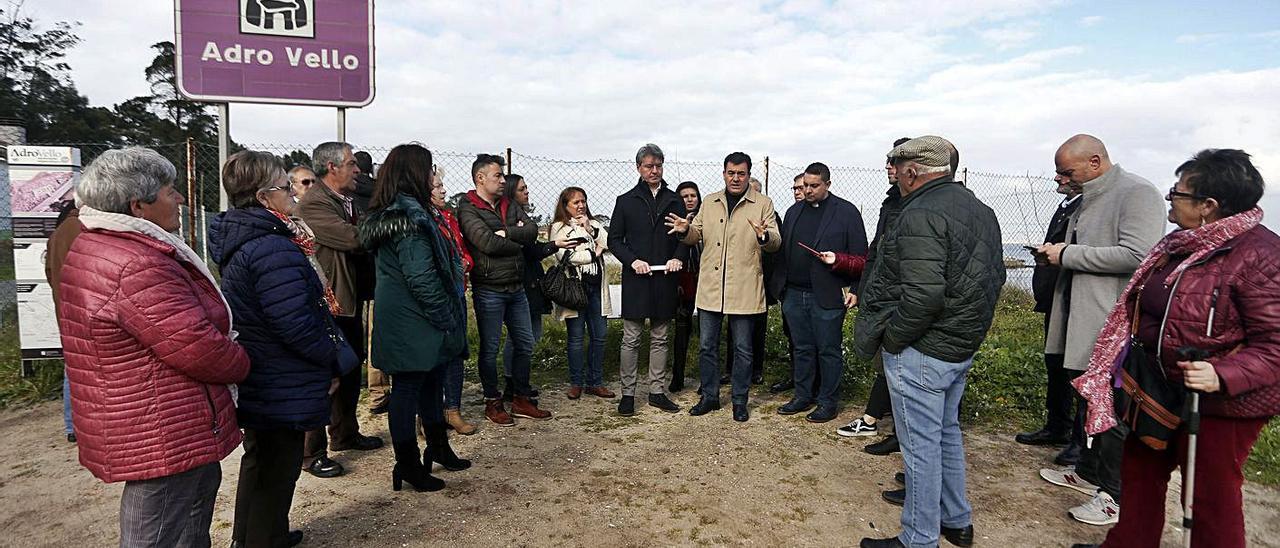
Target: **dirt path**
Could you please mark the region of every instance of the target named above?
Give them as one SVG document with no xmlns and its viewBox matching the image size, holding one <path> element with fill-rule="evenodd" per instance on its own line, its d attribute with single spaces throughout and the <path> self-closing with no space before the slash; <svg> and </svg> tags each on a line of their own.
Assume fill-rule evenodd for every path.
<svg viewBox="0 0 1280 548">
<path fill-rule="evenodd" d="M 889 486 L 901 459 L 869 456 L 859 450 L 867 440 L 850 441 L 831 433 L 836 424 L 814 425 L 772 413 L 784 399 L 760 394 L 752 403 L 753 419 L 744 425 L 733 422 L 727 409 L 705 417 L 669 415 L 642 405 L 638 416 L 626 420 L 612 415 L 616 400 L 604 401 L 587 396 L 576 402 L 548 392 L 543 405 L 557 413 L 553 420 L 505 429 L 488 426 L 472 437 L 455 436 L 455 447 L 477 464 L 468 472 L 441 472 L 449 486 L 439 494 L 390 491 L 391 450 L 339 455 L 349 474 L 326 481 L 302 474 L 292 514 L 293 526 L 306 531 L 304 546 L 651 546 L 655 545 L 854 546 L 865 535 L 886 536 L 898 531 L 898 509 L 881 501 L 878 493 Z M 60 405 L 54 402 L 23 410 L 0 412 L 0 493 L 0 546 L 111 546 L 117 542 L 116 515 L 121 485 L 103 485 L 78 465 L 75 448 L 60 438 Z M 1015 445 L 1008 434 L 969 433 L 969 489 L 980 546 L 1062 546 L 1101 539 L 1104 530 L 1070 521 L 1064 511 L 1087 497 L 1043 482 L 1036 473 L 1051 451 Z M 1250 484 L 1244 487 L 1250 546 L 1275 546 L 1280 536 L 1280 489 Z M 224 475 L 213 528 L 214 546 L 229 545 L 239 451 L 223 462 Z M 385 419 L 365 416 L 367 431 L 387 438 Z M 477 419 L 481 412 L 469 386 L 467 416 Z M 1166 531 L 1166 547 L 1180 538 L 1171 521 Z M 674 399 L 687 409 L 695 396 L 688 390 Z M 1170 505 L 1170 519 L 1181 515 Z"/>
</svg>

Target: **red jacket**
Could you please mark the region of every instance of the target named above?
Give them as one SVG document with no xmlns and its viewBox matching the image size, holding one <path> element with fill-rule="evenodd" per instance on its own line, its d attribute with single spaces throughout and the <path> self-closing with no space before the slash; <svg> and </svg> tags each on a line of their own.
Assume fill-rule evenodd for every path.
<svg viewBox="0 0 1280 548">
<path fill-rule="evenodd" d="M 1228 242 L 1213 255 L 1186 269 L 1174 287 L 1161 342 L 1161 359 L 1169 378 L 1182 379 L 1182 373 L 1177 367 L 1177 349 L 1187 346 L 1205 349 L 1211 353 L 1209 360 L 1222 382 L 1219 393 L 1202 395 L 1201 410 L 1205 416 L 1246 418 L 1269 417 L 1280 414 L 1280 236 L 1259 225 Z M 1208 336 L 1210 309 L 1213 313 L 1212 334 Z"/>
<path fill-rule="evenodd" d="M 176 259 L 174 247 L 141 234 L 87 229 L 74 241 L 61 272 L 61 332 L 81 464 L 104 482 L 151 479 L 180 473 L 225 458 L 242 439 L 227 384 L 242 381 L 249 371 L 249 359 L 242 348 L 226 336 L 230 319 L 216 289 L 195 267 Z"/>
</svg>

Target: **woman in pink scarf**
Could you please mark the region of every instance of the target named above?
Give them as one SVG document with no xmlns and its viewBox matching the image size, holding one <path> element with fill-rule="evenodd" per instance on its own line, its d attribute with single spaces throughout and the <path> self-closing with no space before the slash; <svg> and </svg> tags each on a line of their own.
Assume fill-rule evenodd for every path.
<svg viewBox="0 0 1280 548">
<path fill-rule="evenodd" d="M 1260 224 L 1262 212 L 1256 205 L 1264 190 L 1263 179 L 1242 150 L 1214 149 L 1202 151 L 1175 170 L 1179 179 L 1165 197 L 1170 204 L 1169 220 L 1180 228 L 1162 239 L 1142 262 L 1101 331 L 1087 372 L 1073 383 L 1089 403 L 1086 430 L 1092 435 L 1116 425 L 1113 400 L 1114 376 L 1128 346 L 1136 309 L 1137 339 L 1146 350 L 1150 367 L 1161 369 L 1169 381 L 1201 393 L 1201 421 L 1195 474 L 1193 546 L 1242 547 L 1246 545 L 1241 499 L 1242 467 L 1267 420 L 1280 413 L 1280 237 Z M 1166 517 L 1164 500 L 1171 471 L 1186 464 L 1187 434 L 1185 425 L 1178 430 L 1165 450 L 1154 450 L 1132 435 L 1125 443 L 1121 474 L 1124 491 L 1118 522 L 1101 546 L 1159 547 Z M 1204 361 L 1181 361 L 1178 350 L 1189 346 L 1209 352 Z"/>
</svg>

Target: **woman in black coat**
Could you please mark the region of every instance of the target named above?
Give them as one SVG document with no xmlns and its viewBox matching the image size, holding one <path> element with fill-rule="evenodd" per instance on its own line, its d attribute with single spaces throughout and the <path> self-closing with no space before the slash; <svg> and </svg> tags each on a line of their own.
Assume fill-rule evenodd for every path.
<svg viewBox="0 0 1280 548">
<path fill-rule="evenodd" d="M 674 352 L 672 378 L 668 389 L 672 394 L 684 389 L 684 375 L 691 332 L 691 322 L 696 299 L 696 294 L 701 248 L 700 243 L 689 249 L 689 259 L 678 278 L 680 298 L 674 322 Z M 692 181 L 685 181 L 678 185 L 676 191 L 686 214 L 696 214 L 700 208 L 701 198 L 699 187 Z"/>
</svg>

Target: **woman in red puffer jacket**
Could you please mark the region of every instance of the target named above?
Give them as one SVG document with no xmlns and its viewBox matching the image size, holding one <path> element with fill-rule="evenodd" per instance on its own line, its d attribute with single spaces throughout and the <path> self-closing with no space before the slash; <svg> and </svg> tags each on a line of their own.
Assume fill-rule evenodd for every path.
<svg viewBox="0 0 1280 548">
<path fill-rule="evenodd" d="M 1149 367 L 1160 370 L 1169 383 L 1202 393 L 1194 480 L 1192 546 L 1242 547 L 1246 545 L 1241 493 L 1244 465 L 1263 426 L 1280 411 L 1280 237 L 1259 223 L 1263 213 L 1256 205 L 1264 190 L 1263 179 L 1242 150 L 1203 150 L 1175 171 L 1181 177 L 1165 198 L 1170 202 L 1169 220 L 1180 227 L 1155 245 L 1139 267 L 1099 335 L 1088 371 L 1074 383 L 1090 404 L 1086 429 L 1091 435 L 1117 424 L 1112 412 L 1113 370 L 1136 322 L 1136 340 L 1144 347 Z M 1184 422 L 1163 450 L 1154 449 L 1132 434 L 1125 443 L 1120 475 L 1124 491 L 1117 524 L 1109 533 L 1103 547 L 1159 546 L 1164 529 L 1166 489 L 1173 469 L 1186 466 L 1188 435 Z M 1187 348 L 1205 351 L 1207 358 L 1192 360 L 1182 354 Z"/>
<path fill-rule="evenodd" d="M 120 514 L 121 546 L 209 546 L 209 528 L 221 475 L 219 462 L 241 443 L 230 385 L 245 379 L 249 369 L 248 356 L 232 339 L 230 312 L 205 263 L 173 233 L 180 227 L 179 206 L 184 200 L 174 187 L 177 174 L 173 165 L 153 150 L 138 147 L 106 151 L 85 169 L 77 189 L 85 231 L 73 243 L 61 273 L 60 324 L 81 464 L 104 482 L 125 481 Z"/>
</svg>

